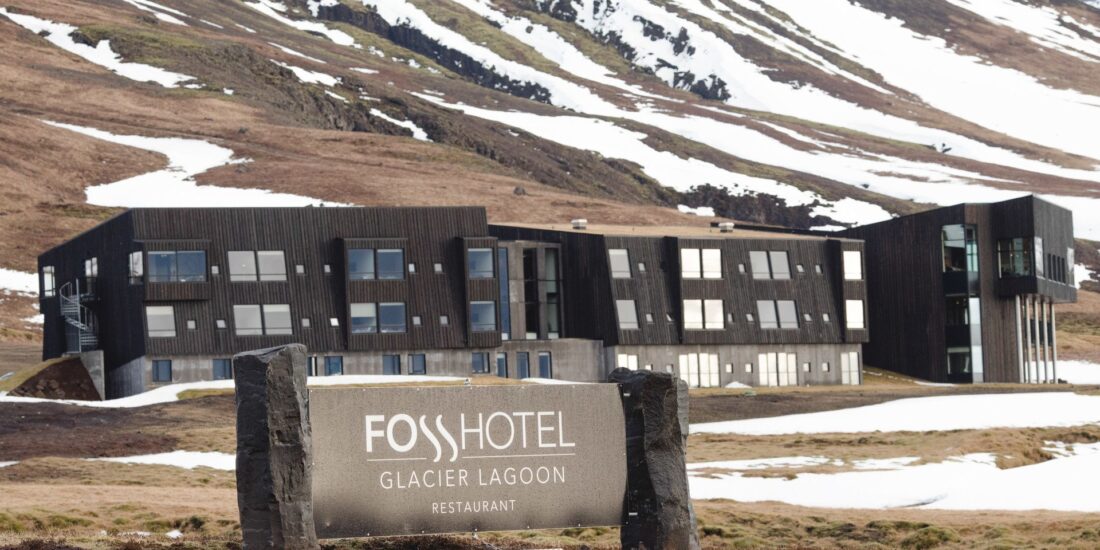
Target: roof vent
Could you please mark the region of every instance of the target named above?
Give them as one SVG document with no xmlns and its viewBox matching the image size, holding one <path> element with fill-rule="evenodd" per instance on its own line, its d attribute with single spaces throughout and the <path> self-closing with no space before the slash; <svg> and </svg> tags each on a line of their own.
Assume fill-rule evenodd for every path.
<svg viewBox="0 0 1100 550">
<path fill-rule="evenodd" d="M 574 230 L 584 230 L 587 228 L 588 220 L 586 219 L 580 218 L 571 220 L 571 224 Z"/>
<path fill-rule="evenodd" d="M 721 233 L 728 233 L 733 232 L 735 226 L 734 222 L 722 222 L 717 225 Z"/>
</svg>

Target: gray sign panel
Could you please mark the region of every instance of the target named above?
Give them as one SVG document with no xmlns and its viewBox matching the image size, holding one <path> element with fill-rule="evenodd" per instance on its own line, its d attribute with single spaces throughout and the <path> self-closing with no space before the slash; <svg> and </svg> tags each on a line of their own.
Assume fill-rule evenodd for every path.
<svg viewBox="0 0 1100 550">
<path fill-rule="evenodd" d="M 546 528 L 620 524 L 626 483 L 625 436 L 624 419 L 617 385 L 610 384 L 310 389 L 314 461 L 313 480 L 314 515 L 318 534 L 322 538 Z"/>
</svg>

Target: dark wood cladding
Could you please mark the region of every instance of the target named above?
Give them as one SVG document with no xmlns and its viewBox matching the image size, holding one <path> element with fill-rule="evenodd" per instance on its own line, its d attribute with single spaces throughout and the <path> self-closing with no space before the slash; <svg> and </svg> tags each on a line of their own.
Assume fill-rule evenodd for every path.
<svg viewBox="0 0 1100 550">
<path fill-rule="evenodd" d="M 841 248 L 862 250 L 861 242 L 851 240 L 792 238 L 697 238 L 622 236 L 493 225 L 489 230 L 500 239 L 559 242 L 569 263 L 564 275 L 568 295 L 566 299 L 565 329 L 567 336 L 603 340 L 606 345 L 748 344 L 804 344 L 865 342 L 868 331 L 844 331 L 843 311 L 844 299 L 865 299 L 862 281 L 849 281 L 842 285 Z M 723 330 L 683 330 L 683 299 L 722 299 L 725 314 L 732 314 L 733 323 L 727 320 Z M 681 277 L 680 250 L 686 248 L 719 248 L 722 252 L 722 276 L 721 280 L 687 279 Z M 789 280 L 756 280 L 752 278 L 749 251 L 787 251 L 793 277 Z M 760 329 L 756 300 L 788 300 L 796 301 L 799 329 Z M 615 300 L 634 300 L 640 329 L 619 330 Z M 611 278 L 608 254 L 611 249 L 628 250 L 631 278 Z M 802 314 L 809 313 L 812 320 L 806 323 Z M 803 273 L 795 271 L 798 264 L 803 264 Z M 829 314 L 829 323 L 822 320 L 822 314 Z M 752 314 L 754 320 L 749 323 L 745 314 Z M 822 265 L 822 273 L 815 272 L 816 265 Z"/>
<path fill-rule="evenodd" d="M 467 339 L 467 288 L 463 239 L 488 237 L 485 210 L 474 207 L 439 208 L 269 208 L 141 209 L 129 211 L 40 256 L 40 265 L 55 265 L 59 285 L 80 276 L 84 257 L 98 257 L 100 298 L 93 306 L 99 315 L 101 342 L 107 365 L 115 366 L 141 356 L 201 355 L 231 355 L 240 351 L 294 342 L 305 343 L 311 351 L 460 348 L 483 343 Z M 133 250 L 206 250 L 208 282 L 128 284 L 128 253 Z M 398 281 L 347 281 L 345 249 L 359 246 L 404 248 L 406 264 L 415 264 L 417 271 Z M 237 336 L 234 332 L 233 305 L 290 304 L 293 334 L 282 336 Z M 350 335 L 349 303 L 399 301 L 406 303 L 406 333 Z M 286 281 L 231 282 L 227 254 L 232 251 L 280 250 L 285 254 Z M 170 305 L 174 308 L 176 337 L 146 339 L 144 305 Z M 42 299 L 46 316 L 44 356 L 53 357 L 64 353 L 64 331 L 55 298 Z M 413 326 L 412 316 L 420 316 L 422 326 Z M 496 292 L 492 289 L 477 289 L 475 295 Z M 440 324 L 440 315 L 449 317 L 448 327 Z M 443 264 L 443 273 L 434 273 L 435 263 Z M 216 329 L 216 321 L 223 320 L 228 328 Z M 194 320 L 196 329 L 187 330 L 187 320 Z M 309 328 L 302 327 L 302 318 L 309 318 Z M 338 327 L 330 326 L 330 319 L 338 319 Z"/>
<path fill-rule="evenodd" d="M 844 231 L 844 235 L 865 241 L 869 323 L 875 334 L 864 347 L 864 363 L 935 381 L 948 381 L 946 349 L 946 300 L 943 278 L 942 228 L 946 225 L 969 224 L 977 229 L 978 255 L 984 382 L 1018 382 L 1015 297 L 1036 294 L 1061 302 L 1076 301 L 1076 290 L 1073 286 L 1037 277 L 1000 278 L 997 245 L 999 239 L 1043 237 L 1045 250 L 1064 257 L 1073 244 L 1072 214 L 1067 210 L 1034 197 L 1028 196 L 993 204 L 963 204 L 941 208 Z"/>
</svg>

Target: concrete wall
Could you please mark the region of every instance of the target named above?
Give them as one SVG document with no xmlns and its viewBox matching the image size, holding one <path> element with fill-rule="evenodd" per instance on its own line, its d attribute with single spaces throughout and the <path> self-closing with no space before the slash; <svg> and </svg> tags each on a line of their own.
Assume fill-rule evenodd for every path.
<svg viewBox="0 0 1100 550">
<path fill-rule="evenodd" d="M 107 371 L 106 380 L 106 399 L 114 399 L 144 392 L 149 387 L 150 371 L 150 364 L 146 363 L 145 357 L 139 357 Z"/>
<path fill-rule="evenodd" d="M 838 384 L 842 383 L 841 354 L 849 352 L 859 352 L 862 363 L 861 345 L 857 343 L 846 344 L 734 345 L 633 346 L 629 345 L 607 347 L 605 351 L 605 366 L 612 371 L 617 365 L 618 354 L 638 355 L 638 369 L 650 368 L 656 371 L 669 372 L 679 377 L 680 355 L 692 353 L 718 354 L 719 358 L 719 377 L 721 386 L 734 382 L 752 386 L 762 385 L 759 353 L 793 353 L 797 356 L 797 385 L 819 385 Z M 825 372 L 824 363 L 829 363 L 829 370 Z M 805 363 L 809 363 L 809 370 L 805 371 Z M 745 366 L 751 364 L 751 373 Z"/>
</svg>

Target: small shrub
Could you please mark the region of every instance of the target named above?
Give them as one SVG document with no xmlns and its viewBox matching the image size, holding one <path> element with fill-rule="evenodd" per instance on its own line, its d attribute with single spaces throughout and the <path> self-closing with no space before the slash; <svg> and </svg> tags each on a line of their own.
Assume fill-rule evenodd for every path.
<svg viewBox="0 0 1100 550">
<path fill-rule="evenodd" d="M 901 541 L 901 548 L 917 550 L 924 550 L 937 547 L 948 542 L 958 541 L 958 536 L 953 530 L 932 526 L 921 529 Z"/>
<path fill-rule="evenodd" d="M 23 524 L 14 518 L 5 513 L 0 513 L 0 532 L 20 533 L 24 530 Z"/>
</svg>

